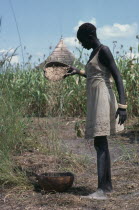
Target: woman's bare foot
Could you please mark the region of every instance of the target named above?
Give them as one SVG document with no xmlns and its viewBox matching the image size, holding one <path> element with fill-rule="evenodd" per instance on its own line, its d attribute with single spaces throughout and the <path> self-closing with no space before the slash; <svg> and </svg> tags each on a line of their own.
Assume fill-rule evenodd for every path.
<svg viewBox="0 0 139 210">
<path fill-rule="evenodd" d="M 101 200 L 106 200 L 107 198 L 106 194 L 105 193 L 102 189 L 98 189 L 97 191 L 93 193 L 88 195 L 89 196 L 82 196 L 82 198 L 94 199 Z"/>
</svg>

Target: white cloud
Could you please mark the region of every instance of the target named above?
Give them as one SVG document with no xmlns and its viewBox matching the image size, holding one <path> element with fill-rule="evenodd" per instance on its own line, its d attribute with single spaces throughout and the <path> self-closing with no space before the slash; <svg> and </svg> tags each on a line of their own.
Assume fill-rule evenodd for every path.
<svg viewBox="0 0 139 210">
<path fill-rule="evenodd" d="M 83 24 L 84 23 L 88 22 L 91 23 L 96 26 L 96 19 L 94 17 L 90 20 L 86 21 L 81 21 L 83 20 L 78 21 L 77 27 L 76 25 L 74 28 L 75 33 L 78 29 L 79 27 L 79 26 Z"/>
<path fill-rule="evenodd" d="M 15 52 L 16 54 L 15 49 L 11 48 L 12 49 L 1 49 L 0 52 L 0 56 L 7 56 L 8 57 L 15 54 Z"/>
<path fill-rule="evenodd" d="M 1 49 L 0 52 L 1 56 L 3 54 L 5 54 L 6 50 L 5 49 Z"/>
<path fill-rule="evenodd" d="M 6 59 L 10 61 L 12 64 L 17 63 L 19 63 L 19 57 L 20 56 L 16 55 L 15 49 L 11 48 L 12 49 L 1 49 L 0 52 L 0 60 Z"/>
<path fill-rule="evenodd" d="M 137 23 L 129 24 L 122 24 L 124 25 L 117 23 L 112 24 L 114 25 L 104 25 L 104 26 L 97 29 L 98 33 L 98 36 L 99 38 L 104 40 L 112 38 L 124 38 L 133 37 L 131 36 L 135 37 L 137 33 L 138 27 Z"/>
<path fill-rule="evenodd" d="M 15 64 L 19 63 L 19 56 L 13 56 L 11 60 L 11 64 Z"/>
<path fill-rule="evenodd" d="M 76 37 L 68 37 L 64 38 L 64 43 L 70 46 L 74 47 L 77 46 L 75 47 L 79 46 L 79 43 Z"/>
</svg>

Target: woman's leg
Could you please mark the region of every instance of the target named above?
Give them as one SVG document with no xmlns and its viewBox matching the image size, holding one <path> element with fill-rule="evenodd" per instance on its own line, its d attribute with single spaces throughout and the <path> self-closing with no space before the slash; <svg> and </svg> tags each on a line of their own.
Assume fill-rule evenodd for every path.
<svg viewBox="0 0 139 210">
<path fill-rule="evenodd" d="M 111 174 L 110 157 L 108 146 L 107 136 L 99 136 L 99 137 L 95 137 L 94 142 L 94 146 L 97 152 L 97 162 L 98 180 L 98 189 L 100 189 L 104 191 L 105 192 L 110 192 L 112 189 Z"/>
</svg>

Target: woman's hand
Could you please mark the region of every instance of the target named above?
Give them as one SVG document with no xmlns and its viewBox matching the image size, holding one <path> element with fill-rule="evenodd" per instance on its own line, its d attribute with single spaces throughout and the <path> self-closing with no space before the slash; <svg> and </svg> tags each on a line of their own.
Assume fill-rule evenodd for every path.
<svg viewBox="0 0 139 210">
<path fill-rule="evenodd" d="M 74 75 L 79 73 L 79 70 L 74 67 L 70 66 L 69 66 L 68 71 L 64 76 L 65 79 L 68 75 L 69 76 Z"/>
<path fill-rule="evenodd" d="M 118 124 L 122 125 L 125 121 L 127 118 L 127 114 L 126 109 L 118 108 L 116 112 L 115 118 L 117 118 L 119 114 L 119 120 Z"/>
</svg>

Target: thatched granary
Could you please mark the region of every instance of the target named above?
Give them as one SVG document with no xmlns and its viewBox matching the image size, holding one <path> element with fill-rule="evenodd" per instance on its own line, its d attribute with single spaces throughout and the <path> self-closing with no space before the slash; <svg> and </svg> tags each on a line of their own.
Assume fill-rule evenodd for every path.
<svg viewBox="0 0 139 210">
<path fill-rule="evenodd" d="M 69 65 L 74 65 L 75 61 L 77 63 L 79 63 L 75 57 L 67 48 L 64 42 L 63 38 L 62 37 L 52 53 L 51 53 L 49 57 L 48 55 L 48 58 L 37 67 L 42 69 L 45 68 L 45 65 L 50 62 L 55 62 L 55 61 L 63 63 Z"/>
</svg>

